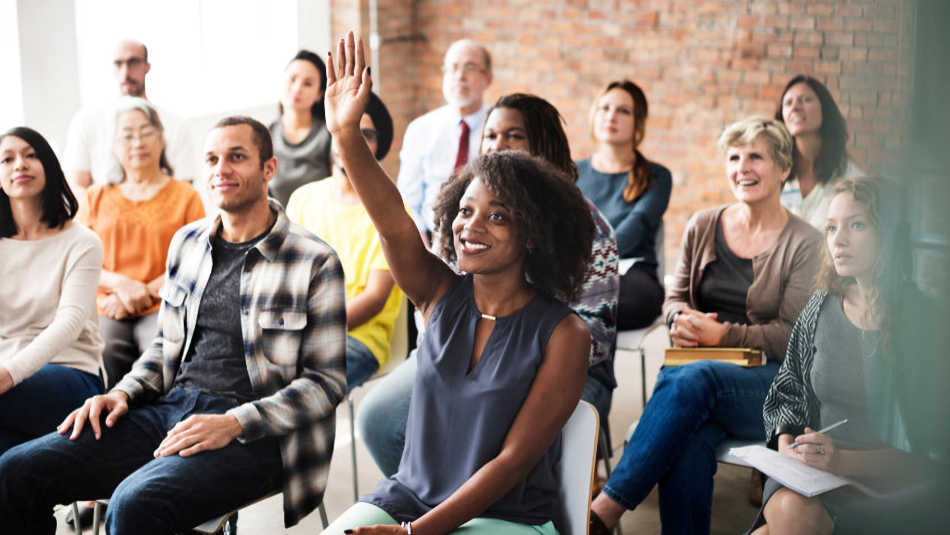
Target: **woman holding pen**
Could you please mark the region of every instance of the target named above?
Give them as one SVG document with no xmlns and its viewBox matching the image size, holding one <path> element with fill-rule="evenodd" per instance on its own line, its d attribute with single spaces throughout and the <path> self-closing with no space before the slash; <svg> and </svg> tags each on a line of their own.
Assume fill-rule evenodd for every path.
<svg viewBox="0 0 950 535">
<path fill-rule="evenodd" d="M 908 353 L 913 346 L 895 329 L 898 294 L 908 312 L 922 307 L 906 305 L 921 294 L 917 291 L 889 292 L 885 281 L 902 279 L 894 259 L 904 257 L 893 248 L 897 220 L 889 222 L 883 218 L 895 216 L 895 210 L 881 210 L 881 203 L 900 199 L 896 191 L 885 190 L 886 183 L 876 177 L 843 180 L 834 187 L 825 225 L 826 247 L 817 289 L 795 323 L 785 360 L 765 400 L 764 420 L 771 447 L 816 468 L 861 480 L 873 488 L 888 487 L 889 497 L 872 498 L 849 486 L 808 499 L 770 479 L 765 484 L 762 510 L 754 526 L 754 535 L 782 533 L 834 533 L 904 532 L 910 515 L 915 523 L 925 520 L 928 497 L 934 497 L 933 489 L 922 484 L 927 456 L 940 456 L 940 446 L 947 446 L 937 435 L 946 422 L 930 416 L 941 403 L 936 396 L 940 368 L 927 367 L 922 360 L 897 366 L 895 348 Z"/>
<path fill-rule="evenodd" d="M 397 472 L 341 515 L 324 533 L 449 533 L 462 526 L 472 533 L 553 533 L 558 491 L 555 472 L 561 429 L 576 406 L 584 385 L 591 337 L 585 323 L 564 304 L 577 296 L 583 282 L 595 227 L 581 193 L 548 164 L 523 152 L 506 151 L 480 156 L 447 181 L 434 208 L 443 256 L 457 264 L 463 275 L 457 275 L 425 247 L 395 187 L 367 148 L 358 127 L 369 98 L 371 79 L 364 62 L 362 46 L 351 33 L 338 46 L 328 72 L 326 99 L 327 125 L 336 142 L 349 179 L 377 228 L 394 279 L 422 313 L 427 327 L 417 354 L 418 368 L 414 382 L 404 452 Z"/>
</svg>

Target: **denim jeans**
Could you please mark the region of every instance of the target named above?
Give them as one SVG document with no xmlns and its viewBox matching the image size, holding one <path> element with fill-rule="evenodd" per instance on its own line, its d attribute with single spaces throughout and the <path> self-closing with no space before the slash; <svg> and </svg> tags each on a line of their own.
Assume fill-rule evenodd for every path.
<svg viewBox="0 0 950 535">
<path fill-rule="evenodd" d="M 360 403 L 356 416 L 359 433 L 377 465 L 387 478 L 396 472 L 400 462 L 405 441 L 405 432 L 417 362 L 414 350 L 408 359 L 387 375 L 377 381 Z M 595 379 L 587 377 L 582 398 L 595 406 L 600 414 L 603 422 L 610 408 L 612 392 Z"/>
<path fill-rule="evenodd" d="M 353 337 L 348 335 L 346 341 L 346 370 L 347 392 L 361 385 L 367 380 L 372 377 L 379 368 L 379 363 L 372 351 L 364 344 L 360 341 Z"/>
<path fill-rule="evenodd" d="M 54 431 L 70 412 L 82 405 L 86 398 L 102 393 L 103 383 L 100 377 L 71 367 L 54 364 L 47 364 L 31 376 L 0 396 L 0 454 L 17 445 Z"/>
<path fill-rule="evenodd" d="M 103 427 L 102 439 L 96 441 L 88 425 L 75 442 L 55 432 L 11 449 L 0 458 L 0 516 L 4 521 L 4 534 L 54 534 L 56 525 L 52 513 L 53 505 L 82 499 L 111 496 L 106 516 L 107 533 L 166 534 L 188 530 L 198 524 L 278 489 L 282 478 L 281 459 L 277 439 L 271 436 L 245 445 L 235 440 L 223 448 L 199 453 L 189 457 L 175 455 L 154 459 L 153 452 L 172 427 L 191 414 L 220 414 L 237 404 L 233 399 L 177 387 L 157 401 L 131 410 L 110 428 Z"/>
<path fill-rule="evenodd" d="M 603 490 L 605 494 L 627 509 L 633 509 L 646 498 L 654 486 L 658 485 L 662 533 L 691 534 L 709 533 L 709 527 L 714 475 L 716 471 L 715 448 L 728 436 L 749 440 L 765 440 L 762 410 L 765 396 L 778 369 L 778 363 L 773 362 L 761 367 L 747 368 L 716 361 L 701 361 L 689 365 L 662 368 L 652 396 L 622 457 Z"/>
</svg>

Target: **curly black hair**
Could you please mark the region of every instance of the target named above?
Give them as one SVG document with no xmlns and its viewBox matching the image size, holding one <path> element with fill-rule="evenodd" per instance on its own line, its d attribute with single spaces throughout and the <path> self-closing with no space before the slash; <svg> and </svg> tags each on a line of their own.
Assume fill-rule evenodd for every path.
<svg viewBox="0 0 950 535">
<path fill-rule="evenodd" d="M 479 156 L 444 183 L 434 206 L 435 226 L 441 246 L 441 256 L 451 264 L 457 261 L 452 228 L 452 223 L 458 213 L 460 200 L 470 183 L 477 178 L 507 206 L 511 207 L 519 237 L 527 251 L 524 269 L 526 281 L 540 294 L 566 302 L 575 300 L 581 289 L 587 271 L 595 229 L 590 211 L 581 193 L 562 172 L 546 161 L 521 151 L 507 150 Z"/>
</svg>

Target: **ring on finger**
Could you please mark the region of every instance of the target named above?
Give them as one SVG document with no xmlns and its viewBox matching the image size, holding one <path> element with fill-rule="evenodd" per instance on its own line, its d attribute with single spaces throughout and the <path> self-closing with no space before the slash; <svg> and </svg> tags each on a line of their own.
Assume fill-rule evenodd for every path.
<svg viewBox="0 0 950 535">
<path fill-rule="evenodd" d="M 825 453 L 825 451 L 823 447 L 819 446 L 817 449 L 816 453 L 819 455 L 824 455 Z"/>
</svg>

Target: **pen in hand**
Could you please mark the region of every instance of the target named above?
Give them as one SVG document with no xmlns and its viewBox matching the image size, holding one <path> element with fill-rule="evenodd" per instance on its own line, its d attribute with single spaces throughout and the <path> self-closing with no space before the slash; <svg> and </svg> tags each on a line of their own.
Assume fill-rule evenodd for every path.
<svg viewBox="0 0 950 535">
<path fill-rule="evenodd" d="M 844 419 L 839 421 L 824 428 L 816 432 L 816 433 L 820 434 L 824 434 L 829 432 L 834 429 L 848 422 L 848 419 Z M 790 449 L 794 449 L 800 445 L 798 442 L 794 442 L 788 446 Z"/>
</svg>

